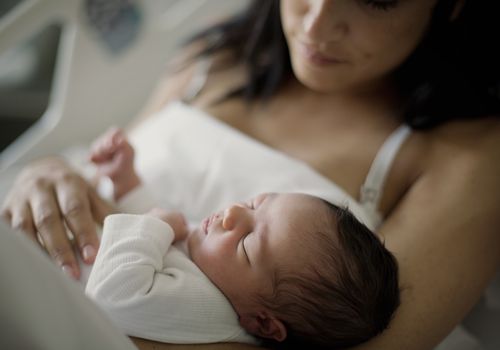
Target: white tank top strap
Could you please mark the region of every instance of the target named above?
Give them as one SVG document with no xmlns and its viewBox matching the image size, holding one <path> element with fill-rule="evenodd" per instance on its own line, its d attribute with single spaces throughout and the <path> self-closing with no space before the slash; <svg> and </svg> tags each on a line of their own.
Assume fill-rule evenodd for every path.
<svg viewBox="0 0 500 350">
<path fill-rule="evenodd" d="M 201 92 L 207 81 L 208 75 L 212 62 L 212 60 L 208 57 L 203 57 L 198 60 L 196 65 L 195 70 L 193 77 L 190 81 L 182 98 L 182 101 L 186 103 L 192 102 L 199 94 Z"/>
<path fill-rule="evenodd" d="M 378 207 L 387 177 L 393 162 L 400 148 L 411 132 L 411 128 L 405 124 L 403 124 L 394 131 L 384 142 L 373 161 L 364 183 L 361 188 L 360 200 L 361 204 L 376 213 L 378 213 Z"/>
</svg>

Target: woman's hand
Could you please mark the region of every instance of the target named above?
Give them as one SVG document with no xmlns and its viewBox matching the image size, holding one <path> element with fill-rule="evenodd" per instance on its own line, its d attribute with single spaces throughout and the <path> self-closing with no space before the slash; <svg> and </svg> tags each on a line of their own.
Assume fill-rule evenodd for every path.
<svg viewBox="0 0 500 350">
<path fill-rule="evenodd" d="M 112 212 L 112 207 L 99 197 L 92 186 L 88 183 L 62 160 L 57 158 L 47 158 L 35 162 L 27 166 L 18 176 L 3 205 L 2 215 L 13 228 L 24 232 L 36 243 L 41 244 L 66 273 L 78 279 L 80 275 L 79 267 L 75 255 L 67 230 L 71 232 L 75 239 L 77 248 L 85 263 L 93 263 L 99 246 L 95 223 L 102 224 L 104 217 Z"/>
</svg>

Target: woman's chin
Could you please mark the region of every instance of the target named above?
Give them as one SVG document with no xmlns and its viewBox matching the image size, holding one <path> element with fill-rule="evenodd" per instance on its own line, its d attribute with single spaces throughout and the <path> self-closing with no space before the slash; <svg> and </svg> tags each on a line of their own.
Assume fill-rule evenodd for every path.
<svg viewBox="0 0 500 350">
<path fill-rule="evenodd" d="M 337 76 L 334 76 L 324 73 L 322 75 L 320 71 L 312 71 L 308 67 L 301 66 L 293 68 L 296 76 L 299 82 L 306 87 L 316 92 L 326 94 L 339 93 L 349 90 L 348 84 L 347 84 L 341 80 L 344 80 Z"/>
</svg>

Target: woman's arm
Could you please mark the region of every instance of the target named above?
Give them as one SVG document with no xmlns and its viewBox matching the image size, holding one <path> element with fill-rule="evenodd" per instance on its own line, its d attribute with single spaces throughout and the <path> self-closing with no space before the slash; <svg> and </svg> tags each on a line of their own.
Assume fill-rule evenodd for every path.
<svg viewBox="0 0 500 350">
<path fill-rule="evenodd" d="M 256 346 L 246 344 L 234 343 L 226 343 L 204 344 L 194 345 L 196 344 L 176 344 L 162 343 L 144 339 L 140 338 L 131 337 L 131 339 L 137 347 L 138 349 L 143 350 L 250 350 L 263 349 L 263 348 Z"/>
<path fill-rule="evenodd" d="M 196 71 L 196 60 L 189 64 L 185 63 L 190 60 L 193 55 L 201 49 L 202 43 L 193 43 L 177 56 L 168 66 L 165 73 L 159 80 L 155 88 L 150 97 L 141 110 L 138 115 L 127 127 L 127 131 L 131 131 L 145 120 L 149 118 L 161 109 L 167 103 L 175 100 L 182 99 Z"/>
<path fill-rule="evenodd" d="M 399 263 L 402 288 L 402 304 L 390 326 L 383 334 L 352 350 L 429 350 L 435 347 L 464 317 L 481 296 L 500 263 L 500 151 L 500 122 L 494 121 L 477 123 L 467 122 L 447 127 L 423 137 L 429 150 L 421 174 L 388 217 L 380 232 L 384 237 L 388 248 L 395 253 Z M 143 350 L 156 349 L 182 349 L 182 347 L 134 339 L 135 344 Z M 227 349 L 245 349 L 244 345 L 226 343 Z M 210 349 L 206 346 L 199 349 Z"/>
<path fill-rule="evenodd" d="M 479 122 L 482 127 L 476 131 L 467 131 L 474 123 L 460 123 L 435 132 L 436 137 L 428 139 L 431 151 L 422 174 L 409 190 L 389 217 L 381 229 L 388 248 L 395 253 L 399 263 L 402 288 L 402 304 L 388 330 L 377 338 L 355 349 L 360 350 L 432 349 L 459 323 L 478 300 L 500 265 L 500 152 L 500 122 L 496 121 Z"/>
</svg>

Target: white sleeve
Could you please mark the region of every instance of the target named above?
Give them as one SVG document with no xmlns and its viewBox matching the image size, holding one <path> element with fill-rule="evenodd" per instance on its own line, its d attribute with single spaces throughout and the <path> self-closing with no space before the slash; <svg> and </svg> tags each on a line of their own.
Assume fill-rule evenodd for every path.
<svg viewBox="0 0 500 350">
<path fill-rule="evenodd" d="M 86 293 L 100 303 L 118 303 L 126 301 L 140 295 L 147 295 L 155 280 L 155 274 L 163 270 L 163 257 L 174 240 L 174 233 L 170 226 L 164 222 L 156 218 L 143 215 L 121 214 L 115 214 L 107 217 L 104 223 L 100 247 L 86 287 Z"/>
</svg>

